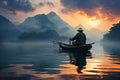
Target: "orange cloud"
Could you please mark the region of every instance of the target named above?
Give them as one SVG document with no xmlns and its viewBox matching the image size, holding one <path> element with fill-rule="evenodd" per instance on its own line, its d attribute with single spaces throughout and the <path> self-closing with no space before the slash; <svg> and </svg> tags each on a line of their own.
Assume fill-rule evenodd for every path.
<svg viewBox="0 0 120 80">
<path fill-rule="evenodd" d="M 96 28 L 104 31 L 108 31 L 111 26 L 112 28 L 112 24 L 119 22 L 120 18 L 120 17 L 116 18 L 111 19 L 113 18 L 111 17 L 109 17 L 102 14 L 99 10 L 95 9 L 95 13 L 98 15 L 90 16 L 89 16 L 83 12 L 79 10 L 73 11 L 74 12 L 64 13 L 66 14 L 62 13 L 60 15 L 62 18 L 64 20 L 68 23 L 74 27 L 79 26 L 77 25 L 82 24 L 85 28 L 89 30 L 89 29 Z"/>
<path fill-rule="evenodd" d="M 85 26 L 86 29 L 97 28 L 101 30 L 105 30 L 103 31 L 109 30 L 110 27 L 112 27 L 112 24 L 119 22 L 120 18 L 120 14 L 119 16 L 120 11 L 119 9 L 120 7 L 118 3 L 120 2 L 119 0 L 96 0 L 98 1 L 94 0 L 80 0 L 76 1 L 72 0 L 67 1 L 65 0 L 61 0 L 61 2 L 64 7 L 64 9 L 62 11 L 63 15 L 62 13 L 62 18 L 73 26 L 77 26 L 79 24 L 83 24 L 81 25 Z"/>
</svg>

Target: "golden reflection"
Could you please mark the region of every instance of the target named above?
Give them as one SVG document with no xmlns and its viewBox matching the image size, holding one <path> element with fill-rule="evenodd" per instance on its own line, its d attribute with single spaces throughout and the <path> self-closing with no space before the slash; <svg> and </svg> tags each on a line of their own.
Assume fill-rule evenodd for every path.
<svg viewBox="0 0 120 80">
<path fill-rule="evenodd" d="M 105 58 L 94 59 L 90 59 L 92 60 L 88 59 L 87 62 L 88 63 L 85 70 L 83 70 L 83 73 L 86 74 L 99 74 L 100 76 L 103 75 L 107 75 L 110 73 L 108 72 L 113 73 L 120 72 L 120 65 L 118 64 L 114 64 L 115 61 L 111 60 L 111 57 L 103 57 Z"/>
<path fill-rule="evenodd" d="M 83 67 L 81 71 L 83 75 L 97 75 L 100 77 L 98 78 L 103 78 L 103 76 L 108 75 L 110 74 L 108 73 L 113 73 L 120 72 L 120 65 L 118 64 L 114 64 L 118 62 L 115 62 L 115 60 L 112 60 L 112 56 L 111 58 L 109 54 L 109 56 L 107 55 L 109 57 L 104 56 L 106 57 L 102 57 L 95 59 L 97 58 L 92 59 L 88 59 L 86 60 L 87 62 L 86 66 Z M 60 70 L 60 74 L 80 74 L 75 70 L 77 69 L 77 65 L 73 64 L 72 65 L 70 60 L 69 63 L 65 64 L 60 64 L 59 66 L 63 67 L 58 69 Z M 67 60 L 66 62 L 68 62 Z"/>
<path fill-rule="evenodd" d="M 68 54 L 69 57 L 69 62 L 68 60 L 64 61 L 66 63 L 62 64 L 59 64 L 59 67 L 55 68 L 43 68 L 47 71 L 43 73 L 42 72 L 38 73 L 32 69 L 26 69 L 23 67 L 28 66 L 28 67 L 33 66 L 35 65 L 31 64 L 12 64 L 8 66 L 12 66 L 11 67 L 5 70 L 2 70 L 5 72 L 0 72 L 0 76 L 1 74 L 3 77 L 2 73 L 8 74 L 13 73 L 10 75 L 9 76 L 18 76 L 18 77 L 25 74 L 30 75 L 31 75 L 32 80 L 33 79 L 40 79 L 44 80 L 46 79 L 50 80 L 48 79 L 57 80 L 67 80 L 65 79 L 71 80 L 69 79 L 76 80 L 84 80 L 89 78 L 94 79 L 103 79 L 104 77 L 109 75 L 109 77 L 111 73 L 115 73 L 120 72 L 120 65 L 115 63 L 119 63 L 119 60 L 115 58 L 116 59 L 112 58 L 112 56 L 107 54 L 107 56 L 105 53 L 104 57 L 94 58 L 87 58 L 86 56 L 86 63 L 88 64 L 84 65 L 84 66 L 81 71 L 83 73 L 78 73 L 77 71 L 78 65 L 80 66 L 81 64 L 75 64 L 73 60 L 73 56 L 74 55 L 75 58 L 76 54 L 75 56 L 74 54 L 72 55 Z M 57 74 L 49 74 L 48 72 L 49 70 L 53 71 L 57 70 L 61 72 Z M 4 77 L 9 77 L 7 76 L 9 75 L 4 75 Z M 70 61 L 71 59 L 73 62 Z"/>
<path fill-rule="evenodd" d="M 78 68 L 74 65 L 70 64 L 63 64 L 59 65 L 62 67 L 66 67 L 67 68 L 63 68 L 59 69 L 61 70 L 60 74 L 79 74 L 76 72 L 76 68 Z"/>
</svg>

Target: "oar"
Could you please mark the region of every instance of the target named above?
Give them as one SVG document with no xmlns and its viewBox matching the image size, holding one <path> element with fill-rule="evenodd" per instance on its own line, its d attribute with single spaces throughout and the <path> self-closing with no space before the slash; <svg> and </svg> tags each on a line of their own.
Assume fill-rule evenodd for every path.
<svg viewBox="0 0 120 80">
<path fill-rule="evenodd" d="M 71 46 L 71 39 L 69 39 L 69 43 Z"/>
<path fill-rule="evenodd" d="M 55 44 L 60 44 L 62 42 L 58 41 L 51 41 Z"/>
<path fill-rule="evenodd" d="M 93 43 L 89 43 L 90 45 L 95 44 L 95 42 L 91 42 Z"/>
</svg>

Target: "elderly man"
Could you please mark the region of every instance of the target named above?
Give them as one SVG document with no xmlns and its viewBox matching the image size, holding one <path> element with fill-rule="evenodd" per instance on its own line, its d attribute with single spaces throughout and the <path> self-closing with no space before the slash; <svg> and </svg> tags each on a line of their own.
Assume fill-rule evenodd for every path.
<svg viewBox="0 0 120 80">
<path fill-rule="evenodd" d="M 86 36 L 83 32 L 83 29 L 81 28 L 80 27 L 77 31 L 79 32 L 71 39 L 70 39 L 73 43 L 73 45 L 78 46 L 85 44 L 86 44 Z"/>
</svg>

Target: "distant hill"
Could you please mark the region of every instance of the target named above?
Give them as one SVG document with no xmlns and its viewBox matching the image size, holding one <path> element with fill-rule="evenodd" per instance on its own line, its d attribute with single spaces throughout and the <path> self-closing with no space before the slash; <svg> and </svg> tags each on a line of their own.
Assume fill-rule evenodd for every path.
<svg viewBox="0 0 120 80">
<path fill-rule="evenodd" d="M 55 39 L 53 40 L 60 39 L 58 40 L 63 39 L 65 39 L 73 34 L 70 32 L 73 30 L 71 26 L 64 21 L 54 12 L 51 12 L 46 15 L 44 14 L 41 14 L 31 17 L 28 18 L 22 23 L 18 26 L 20 30 L 22 33 L 18 38 L 20 39 L 18 40 L 48 40 Z"/>
<path fill-rule="evenodd" d="M 12 40 L 16 40 L 18 35 L 19 35 L 20 32 L 19 31 L 13 23 L 11 22 L 6 18 L 0 15 L 0 41 L 7 41 Z"/>
<path fill-rule="evenodd" d="M 64 35 L 70 36 L 74 34 L 70 33 L 74 31 L 74 30 L 69 24 L 64 21 L 54 12 L 49 12 L 51 13 L 47 14 L 49 20 L 55 24 L 58 29 L 56 29 L 57 32 L 61 34 L 59 35 L 63 35 L 66 36 Z"/>
<path fill-rule="evenodd" d="M 102 41 L 103 41 L 103 46 L 104 50 L 111 53 L 111 55 L 115 55 L 120 56 L 120 52 L 119 54 L 120 50 L 120 22 L 112 25 L 114 26 L 112 27 L 111 27 L 109 32 L 108 33 L 104 35 L 104 37 Z"/>
<path fill-rule="evenodd" d="M 17 26 L 10 21 L 6 18 L 2 16 L 0 16 L 0 41 L 5 41 L 18 40 L 16 39 L 23 40 L 44 40 L 55 39 L 59 39 L 60 41 L 60 37 L 62 39 L 66 39 L 68 37 L 73 36 L 72 33 L 73 35 L 72 31 L 75 30 L 68 24 L 64 21 L 55 13 L 53 12 L 51 12 L 46 15 L 44 14 L 40 14 L 32 17 L 28 17 L 25 21 Z"/>
<path fill-rule="evenodd" d="M 46 15 L 44 14 L 38 14 L 40 15 L 35 15 L 37 16 L 27 18 L 25 21 L 18 26 L 22 32 L 29 32 L 34 31 L 35 32 L 44 31 L 50 29 L 56 29 L 56 25 L 50 21 Z"/>
<path fill-rule="evenodd" d="M 22 23 L 18 26 L 22 32 L 33 32 L 31 31 L 35 32 L 39 32 L 49 30 L 56 30 L 54 31 L 58 32 L 59 35 L 64 36 L 66 35 L 67 37 L 69 33 L 70 36 L 71 34 L 71 30 L 72 30 L 70 25 L 68 24 L 64 21 L 54 12 L 50 12 L 49 14 L 45 15 L 46 14 L 41 14 L 31 17 L 28 18 Z"/>
<path fill-rule="evenodd" d="M 45 30 L 47 31 L 39 32 L 25 32 L 20 35 L 19 38 L 20 41 L 29 41 L 42 40 L 58 40 L 65 39 L 68 37 L 61 36 L 54 30 Z"/>
<path fill-rule="evenodd" d="M 103 41 L 109 41 L 116 42 L 120 42 L 120 34 L 119 36 L 120 32 L 120 22 L 116 24 L 113 24 L 113 27 L 109 29 L 111 30 L 106 34 L 104 36 Z"/>
</svg>

